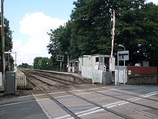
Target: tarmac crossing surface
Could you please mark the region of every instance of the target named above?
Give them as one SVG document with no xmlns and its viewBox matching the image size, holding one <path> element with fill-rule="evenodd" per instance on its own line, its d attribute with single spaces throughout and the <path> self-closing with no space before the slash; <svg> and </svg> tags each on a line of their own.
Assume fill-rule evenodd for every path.
<svg viewBox="0 0 158 119">
<path fill-rule="evenodd" d="M 124 119 L 122 118 L 131 119 L 158 119 L 158 85 L 146 85 L 142 86 L 138 85 L 137 86 L 133 85 L 121 85 L 119 86 L 98 86 L 91 88 L 78 89 L 66 91 L 49 92 L 49 94 L 59 101 L 62 105 L 66 107 L 76 115 L 80 119 Z M 51 99 L 44 94 L 34 94 L 32 91 L 32 95 L 22 96 L 0 96 L 0 119 L 73 119 L 72 115 L 71 115 L 64 110 Z"/>
</svg>

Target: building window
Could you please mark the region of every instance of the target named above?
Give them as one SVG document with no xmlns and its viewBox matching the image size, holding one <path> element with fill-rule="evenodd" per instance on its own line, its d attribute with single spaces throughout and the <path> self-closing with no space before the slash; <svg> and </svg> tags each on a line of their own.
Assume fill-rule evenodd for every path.
<svg viewBox="0 0 158 119">
<path fill-rule="evenodd" d="M 99 57 L 96 57 L 96 62 L 99 62 Z"/>
<path fill-rule="evenodd" d="M 106 57 L 104 59 L 104 64 L 109 65 L 109 59 L 110 58 Z"/>
</svg>

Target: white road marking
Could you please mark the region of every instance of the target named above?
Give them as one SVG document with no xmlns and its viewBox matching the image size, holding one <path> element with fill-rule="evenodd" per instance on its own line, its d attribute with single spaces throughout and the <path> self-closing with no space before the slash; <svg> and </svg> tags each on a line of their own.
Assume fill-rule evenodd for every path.
<svg viewBox="0 0 158 119">
<path fill-rule="evenodd" d="M 100 108 L 100 107 L 95 107 L 97 108 L 93 108 L 79 112 L 75 113 L 76 114 L 81 117 L 82 116 L 88 115 L 94 113 L 99 112 L 105 110 Z M 153 91 L 155 92 L 151 92 L 146 94 L 140 95 L 137 96 L 139 97 L 135 97 L 127 99 L 127 100 L 132 101 L 136 101 L 141 99 L 147 97 L 153 96 L 158 94 L 158 91 Z M 114 102 L 115 103 L 110 103 L 106 105 L 104 105 L 101 107 L 111 108 L 118 106 L 124 105 L 130 103 L 130 102 L 123 100 L 122 101 Z M 35 95 L 33 93 L 33 95 L 40 106 L 42 107 L 42 105 L 41 106 L 40 101 L 44 100 L 48 100 L 50 98 L 41 99 L 39 100 L 35 97 L 37 96 L 41 96 L 45 94 L 41 94 Z M 63 119 L 68 118 L 66 119 L 70 119 L 74 118 L 70 116 L 72 115 L 65 115 L 63 116 L 62 116 L 54 118 L 55 119 Z M 48 115 L 47 112 L 48 111 L 46 111 L 42 108 L 43 112 L 46 114 L 49 119 L 53 119 L 52 118 L 49 113 Z M 65 95 L 63 96 L 58 96 L 54 98 L 59 98 L 73 96 L 71 95 Z M 95 92 L 85 92 L 87 93 L 83 92 L 85 93 L 79 93 L 79 95 L 87 94 L 91 94 Z M 57 94 L 64 93 L 64 91 L 61 92 L 51 93 L 48 94 Z M 90 89 L 90 90 L 101 89 L 99 88 L 92 88 L 94 89 Z M 84 91 L 82 90 L 73 90 L 76 91 L 80 92 L 78 91 Z M 104 91 L 97 91 L 100 92 L 104 92 L 107 90 L 102 90 Z M 117 89 L 109 89 L 112 90 L 119 90 Z"/>
<path fill-rule="evenodd" d="M 56 99 L 65 97 L 69 97 L 73 95 L 65 95 L 63 96 L 59 96 L 55 97 Z"/>
<path fill-rule="evenodd" d="M 87 115 L 98 112 L 103 111 L 105 110 L 103 109 L 99 109 L 92 111 L 81 114 L 78 115 L 79 117 Z"/>
<path fill-rule="evenodd" d="M 141 99 L 143 98 L 135 97 L 134 98 L 130 98 L 126 100 L 132 101 L 136 101 Z"/>
<path fill-rule="evenodd" d="M 157 95 L 158 93 L 158 91 L 156 91 L 154 92 L 149 93 L 142 95 L 138 96 L 141 97 L 145 97 L 143 98 L 148 97 L 155 95 Z"/>
<path fill-rule="evenodd" d="M 64 116 L 53 118 L 56 119 L 60 119 L 71 118 L 71 115 L 64 115 Z"/>
<path fill-rule="evenodd" d="M 48 118 L 49 119 L 53 119 L 49 113 L 48 113 L 46 109 L 45 111 L 45 109 L 40 102 L 40 99 L 39 101 L 33 93 L 32 94 L 36 100 L 37 102 L 40 106 L 45 114 Z"/>
<path fill-rule="evenodd" d="M 82 111 L 74 114 L 80 114 L 85 113 L 99 109 L 101 107 L 96 107 L 94 108 L 93 108 L 83 111 Z"/>
<path fill-rule="evenodd" d="M 32 95 L 28 95 L 26 96 L 21 96 L 17 98 L 21 98 L 32 97 Z"/>
<path fill-rule="evenodd" d="M 134 101 L 133 102 L 144 98 L 140 98 L 140 97 L 145 96 L 146 97 L 147 96 L 148 97 L 153 96 L 158 94 L 157 92 L 158 92 L 158 91 L 157 91 L 149 93 L 143 95 L 139 95 L 139 97 L 134 97 L 132 98 L 127 99 L 127 101 L 126 100 L 118 101 L 119 102 L 110 103 L 106 105 L 104 105 L 101 107 L 111 108 L 118 106 L 124 105 L 129 103 L 131 102 L 128 102 L 128 99 L 130 101 Z M 92 114 L 98 112 L 105 110 L 100 108 L 100 107 L 95 107 L 97 108 L 93 108 L 79 112 L 75 113 L 76 114 L 80 117 L 83 116 Z M 72 119 L 73 117 L 69 118 L 66 119 Z M 97 91 L 100 92 L 105 92 L 103 91 Z M 80 114 L 81 113 L 83 114 Z"/>
</svg>

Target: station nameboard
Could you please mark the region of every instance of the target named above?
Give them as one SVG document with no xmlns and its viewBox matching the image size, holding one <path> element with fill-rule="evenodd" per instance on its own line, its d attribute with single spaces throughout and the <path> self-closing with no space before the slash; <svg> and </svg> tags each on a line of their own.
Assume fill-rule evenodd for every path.
<svg viewBox="0 0 158 119">
<path fill-rule="evenodd" d="M 125 61 L 129 60 L 129 51 L 118 51 L 118 55 L 117 53 L 118 57 L 118 58 L 121 62 L 122 61 L 126 60 Z"/>
</svg>

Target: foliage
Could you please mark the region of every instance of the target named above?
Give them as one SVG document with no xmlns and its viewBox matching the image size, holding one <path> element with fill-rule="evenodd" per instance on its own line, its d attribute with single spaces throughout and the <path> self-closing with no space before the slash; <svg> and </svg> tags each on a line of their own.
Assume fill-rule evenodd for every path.
<svg viewBox="0 0 158 119">
<path fill-rule="evenodd" d="M 33 68 L 34 66 L 34 69 L 38 69 L 47 70 L 52 68 L 52 63 L 51 59 L 44 57 L 36 57 L 34 60 L 33 66 L 34 64 Z"/>
<path fill-rule="evenodd" d="M 12 47 L 13 47 L 12 38 L 12 31 L 10 29 L 9 25 L 9 21 L 6 19 L 4 19 L 4 25 L 5 23 L 4 31 L 5 45 L 5 51 L 11 51 Z M 2 37 L 0 33 L 0 57 L 2 57 Z M 9 57 L 10 59 L 6 61 L 9 61 L 9 63 L 13 64 L 14 61 L 12 56 L 10 54 Z M 2 58 L 0 58 L 0 64 L 2 64 Z M 7 56 L 6 54 L 5 59 L 7 59 L 8 55 Z M 0 31 L 1 33 L 1 28 Z M 1 16 L 0 18 L 1 19 Z M 1 23 L 1 20 L 0 21 Z"/>
<path fill-rule="evenodd" d="M 119 47 L 119 43 L 125 46 L 126 50 L 129 50 L 130 54 L 130 59 L 128 63 L 133 65 L 138 62 L 146 61 L 150 61 L 151 66 L 158 66 L 158 20 L 157 16 L 158 12 L 158 6 L 152 3 L 144 3 L 144 0 L 128 0 L 124 1 L 120 0 L 78 0 L 74 3 L 75 7 L 72 12 L 71 19 L 65 26 L 61 26 L 55 30 L 51 30 L 50 44 L 47 46 L 49 52 L 52 56 L 53 62 L 56 62 L 56 55 L 63 55 L 66 51 L 72 60 L 73 59 L 83 55 L 100 53 L 101 54 L 110 54 L 111 46 L 111 28 L 112 30 L 111 12 L 113 8 L 116 12 L 116 19 L 115 38 L 115 42 L 114 53 L 115 57 L 118 50 L 121 50 L 121 47 Z"/>
<path fill-rule="evenodd" d="M 17 67 L 21 68 L 32 68 L 32 66 L 26 63 L 23 63 Z"/>
</svg>

